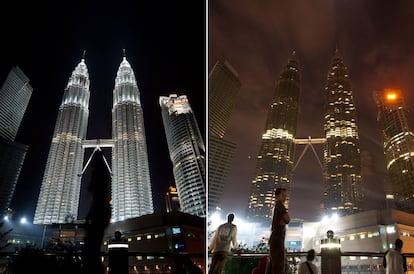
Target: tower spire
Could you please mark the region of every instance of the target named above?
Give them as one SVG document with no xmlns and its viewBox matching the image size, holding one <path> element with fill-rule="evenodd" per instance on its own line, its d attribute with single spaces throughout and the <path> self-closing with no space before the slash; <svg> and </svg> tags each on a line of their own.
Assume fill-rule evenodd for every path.
<svg viewBox="0 0 414 274">
<path fill-rule="evenodd" d="M 124 48 L 123 51 L 123 58 L 126 59 L 126 53 Z"/>
<path fill-rule="evenodd" d="M 85 58 L 86 50 L 84 50 L 82 56 L 82 60 L 86 59 Z"/>
</svg>

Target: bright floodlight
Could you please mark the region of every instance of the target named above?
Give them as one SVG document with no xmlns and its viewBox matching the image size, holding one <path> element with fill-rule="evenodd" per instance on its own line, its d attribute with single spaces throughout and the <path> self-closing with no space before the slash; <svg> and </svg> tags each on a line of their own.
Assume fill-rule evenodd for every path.
<svg viewBox="0 0 414 274">
<path fill-rule="evenodd" d="M 325 215 L 325 217 L 324 215 L 321 222 L 324 223 L 328 223 L 329 221 L 329 217 Z"/>
<path fill-rule="evenodd" d="M 339 217 L 337 213 L 333 213 L 331 217 L 331 220 L 336 221 L 338 221 Z"/>
<path fill-rule="evenodd" d="M 20 220 L 21 225 L 22 224 L 26 224 L 27 222 L 27 221 L 26 217 L 22 217 Z"/>
</svg>

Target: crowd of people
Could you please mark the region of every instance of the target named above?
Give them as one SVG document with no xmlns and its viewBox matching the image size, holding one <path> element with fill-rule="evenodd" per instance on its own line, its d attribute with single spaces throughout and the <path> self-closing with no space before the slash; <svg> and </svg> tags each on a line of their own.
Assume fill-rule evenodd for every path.
<svg viewBox="0 0 414 274">
<path fill-rule="evenodd" d="M 287 190 L 284 188 L 277 188 L 275 192 L 276 202 L 273 211 L 271 233 L 268 243 L 269 247 L 269 255 L 260 258 L 257 266 L 252 269 L 251 274 L 284 274 L 288 273 L 285 244 L 286 226 L 290 221 L 290 217 L 284 204 L 287 196 Z M 219 226 L 215 232 L 209 247 L 209 251 L 212 255 L 212 260 L 209 269 L 209 274 L 221 274 L 231 251 L 237 249 L 238 245 L 237 240 L 237 226 L 233 223 L 235 215 L 231 212 L 227 217 L 227 222 Z M 401 253 L 403 242 L 401 239 L 397 238 L 394 244 L 394 248 L 387 251 L 384 255 L 383 264 L 386 274 L 403 274 L 407 272 L 407 265 L 405 257 Z M 316 254 L 314 249 L 307 250 L 306 260 L 300 263 L 297 270 L 299 274 L 318 274 L 320 271 L 314 261 Z"/>
</svg>

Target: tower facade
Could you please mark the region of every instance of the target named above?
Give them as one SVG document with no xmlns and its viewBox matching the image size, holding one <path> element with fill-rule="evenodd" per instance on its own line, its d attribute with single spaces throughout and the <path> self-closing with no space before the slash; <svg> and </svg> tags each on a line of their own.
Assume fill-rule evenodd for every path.
<svg viewBox="0 0 414 274">
<path fill-rule="evenodd" d="M 209 115 L 208 128 L 209 134 L 218 137 L 223 138 L 232 112 L 234 108 L 237 95 L 241 87 L 241 83 L 239 79 L 238 74 L 228 61 L 220 62 L 222 61 L 217 61 L 209 75 L 209 95 L 208 93 Z"/>
<path fill-rule="evenodd" d="M 112 193 L 112 214 L 111 221 L 115 222 L 144 215 L 153 213 L 153 204 L 148 159 L 146 140 L 145 134 L 143 112 L 140 99 L 140 94 L 134 73 L 128 61 L 124 57 L 119 67 L 115 81 L 115 87 L 113 93 L 112 126 L 112 136 L 114 145 L 112 153 L 112 165 L 113 177 L 111 189 Z"/>
<path fill-rule="evenodd" d="M 225 132 L 232 112 L 234 108 L 237 95 L 241 87 L 241 83 L 238 74 L 228 61 L 217 61 L 209 75 L 209 97 L 208 101 L 209 105 L 209 126 L 208 130 L 209 146 L 209 164 L 208 201 L 208 208 L 209 212 L 213 212 L 215 208 L 219 206 L 221 196 L 229 174 L 236 147 L 235 144 L 224 138 Z"/>
<path fill-rule="evenodd" d="M 414 134 L 408 120 L 409 112 L 406 106 L 402 92 L 398 90 L 385 89 L 374 94 L 376 103 L 378 108 L 378 114 L 377 119 L 382 131 L 383 141 L 383 148 L 386 160 L 388 176 L 391 184 L 392 191 L 397 209 L 411 213 L 414 213 Z"/>
<path fill-rule="evenodd" d="M 161 96 L 159 99 L 169 152 L 173 167 L 173 172 L 177 188 L 182 211 L 194 215 L 202 217 L 206 217 L 206 199 L 205 166 L 205 146 L 196 120 L 187 98 L 185 95 L 179 96 L 174 94 L 167 97 Z"/>
<path fill-rule="evenodd" d="M 34 224 L 64 223 L 68 217 L 76 219 L 78 211 L 81 181 L 81 175 L 84 152 L 82 145 L 82 140 L 86 138 L 87 125 L 89 113 L 89 100 L 90 96 L 89 87 L 89 77 L 87 67 L 83 58 L 72 73 L 65 90 L 61 106 L 60 106 L 51 144 L 45 171 L 34 218 Z"/>
<path fill-rule="evenodd" d="M 361 162 L 356 110 L 353 99 L 352 92 L 352 88 L 348 70 L 336 50 L 327 75 L 327 82 L 325 87 L 326 97 L 324 109 L 324 128 L 326 140 L 324 151 L 324 207 L 329 211 L 336 212 L 340 215 L 347 215 L 361 211 L 362 191 Z"/>
<path fill-rule="evenodd" d="M 28 104 L 33 90 L 29 83 L 29 79 L 19 67 L 13 67 L 9 73 L 0 91 L 0 137 L 10 141 L 14 141 L 16 136 Z"/>
<path fill-rule="evenodd" d="M 27 151 L 27 146 L 14 141 L 21 123 L 32 93 L 32 88 L 27 77 L 19 67 L 13 67 L 7 77 L 0 90 L 0 179 L 0 216 L 4 215 L 11 202 L 14 192 Z"/>
<path fill-rule="evenodd" d="M 279 186 L 288 189 L 288 195 L 285 206 L 288 207 L 289 201 L 289 196 L 292 177 L 294 150 L 294 139 L 296 135 L 297 121 L 299 113 L 299 107 L 300 83 L 301 77 L 299 65 L 294 51 L 292 56 L 281 72 L 278 80 L 276 84 L 274 96 L 269 110 L 259 152 L 257 158 L 255 176 L 252 182 L 249 199 L 248 212 L 248 218 L 252 220 L 256 220 L 269 225 L 271 221 L 273 208 L 275 203 L 275 191 Z"/>
</svg>

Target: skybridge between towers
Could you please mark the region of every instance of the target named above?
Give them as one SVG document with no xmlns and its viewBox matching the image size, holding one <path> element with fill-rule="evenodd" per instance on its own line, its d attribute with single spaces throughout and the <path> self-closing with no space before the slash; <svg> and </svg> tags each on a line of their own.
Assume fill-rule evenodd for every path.
<svg viewBox="0 0 414 274">
<path fill-rule="evenodd" d="M 323 166 L 321 161 L 314 147 L 315 144 L 325 144 L 326 142 L 326 138 L 312 138 L 310 135 L 307 139 L 302 138 L 298 138 L 294 139 L 294 144 L 297 145 L 305 145 L 305 147 L 295 164 L 292 171 L 295 171 L 301 160 L 307 151 L 309 147 L 311 148 L 315 157 L 316 158 L 321 169 L 323 172 Z"/>
</svg>

